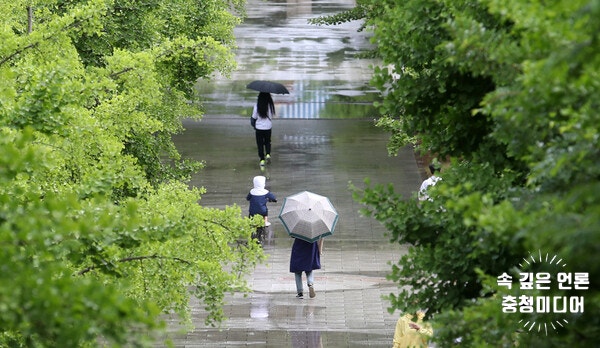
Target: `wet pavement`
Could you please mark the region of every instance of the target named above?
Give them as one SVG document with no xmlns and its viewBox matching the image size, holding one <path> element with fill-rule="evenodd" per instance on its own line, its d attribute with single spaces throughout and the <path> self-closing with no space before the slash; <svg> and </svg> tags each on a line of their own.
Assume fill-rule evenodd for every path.
<svg viewBox="0 0 600 348">
<path fill-rule="evenodd" d="M 170 322 L 168 334 L 176 347 L 390 347 L 399 313 L 388 314 L 389 302 L 381 297 L 398 292 L 396 285 L 385 278 L 391 267 L 406 251 L 405 247 L 390 244 L 384 228 L 378 222 L 359 213 L 361 206 L 353 200 L 349 182 L 361 189 L 367 176 L 375 184 L 393 184 L 397 192 L 410 198 L 423 180 L 412 150 L 406 147 L 395 157 L 388 156 L 386 146 L 389 135 L 374 126 L 373 120 L 377 115 L 372 103 L 377 96 L 368 85 L 374 62 L 356 59 L 356 53 L 370 49 L 364 33 L 357 33 L 360 22 L 333 27 L 318 27 L 307 24 L 307 18 L 334 13 L 353 6 L 355 1 L 297 0 L 248 0 L 248 20 L 236 29 L 239 68 L 228 78 L 220 77 L 210 82 L 200 82 L 197 87 L 205 98 L 206 116 L 200 121 L 185 121 L 185 132 L 174 139 L 182 155 L 206 162 L 205 168 L 191 180 L 193 185 L 205 187 L 207 191 L 200 202 L 203 206 L 221 208 L 231 204 L 241 206 L 244 216 L 249 208 L 245 199 L 255 175 L 266 175 L 268 187 L 280 200 L 269 205 L 271 226 L 263 248 L 268 258 L 247 279 L 251 292 L 245 296 L 241 293 L 227 294 L 225 312 L 228 319 L 218 328 L 204 326 L 205 314 L 200 304 L 192 302 L 193 331 Z M 325 239 L 321 270 L 315 271 L 316 298 L 296 299 L 294 275 L 288 271 L 292 241 L 277 218 L 284 197 L 305 190 L 329 197 L 340 214 L 334 235 Z M 274 95 L 278 116 L 274 118 L 272 162 L 263 170 L 259 167 L 254 135 L 248 117 L 256 100 L 256 92 L 245 89 L 245 85 L 255 79 L 275 80 L 286 84 L 291 95 Z"/>
<path fill-rule="evenodd" d="M 353 200 L 349 182 L 364 188 L 363 178 L 369 177 L 373 183 L 394 184 L 396 190 L 409 198 L 420 185 L 421 179 L 412 149 L 405 149 L 396 157 L 388 157 L 386 150 L 387 134 L 373 126 L 372 120 L 274 120 L 272 161 L 263 171 L 258 164 L 252 129 L 243 117 L 209 116 L 199 122 L 186 122 L 186 132 L 175 140 L 183 155 L 205 160 L 206 167 L 193 183 L 208 190 L 201 200 L 202 205 L 217 208 L 235 204 L 241 207 L 244 215 L 248 209 L 245 197 L 252 186 L 252 177 L 263 174 L 268 177 L 267 186 L 278 198 L 278 203 L 269 203 L 271 227 L 264 245 L 268 260 L 259 266 L 247 280 L 252 292 L 246 297 L 240 293 L 228 295 L 225 311 L 228 318 L 219 329 L 204 326 L 205 313 L 196 302 L 193 306 L 193 320 L 195 329 L 189 332 L 179 332 L 174 322 L 169 329 L 176 347 L 240 347 L 244 346 L 279 347 L 390 347 L 398 314 L 388 314 L 389 302 L 382 298 L 399 289 L 384 277 L 390 270 L 390 262 L 396 262 L 406 250 L 402 246 L 390 244 L 383 228 L 378 222 L 359 213 L 361 206 Z M 292 241 L 277 218 L 284 196 L 307 190 L 330 197 L 340 216 L 334 235 L 325 239 L 321 270 L 315 271 L 315 288 L 318 295 L 313 299 L 296 300 L 294 277 L 288 268 Z"/>
</svg>

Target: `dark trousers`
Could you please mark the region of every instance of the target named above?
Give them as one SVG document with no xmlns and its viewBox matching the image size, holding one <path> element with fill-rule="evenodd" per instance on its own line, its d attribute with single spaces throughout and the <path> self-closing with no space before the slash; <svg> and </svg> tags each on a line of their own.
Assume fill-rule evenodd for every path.
<svg viewBox="0 0 600 348">
<path fill-rule="evenodd" d="M 258 155 L 261 161 L 265 159 L 265 154 L 270 154 L 271 150 L 271 129 L 267 130 L 262 130 L 256 129 L 256 142 L 258 150 Z"/>
</svg>

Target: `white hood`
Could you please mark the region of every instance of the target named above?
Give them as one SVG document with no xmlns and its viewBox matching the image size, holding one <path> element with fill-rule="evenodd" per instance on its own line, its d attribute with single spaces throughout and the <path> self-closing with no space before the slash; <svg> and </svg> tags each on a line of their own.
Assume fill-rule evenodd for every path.
<svg viewBox="0 0 600 348">
<path fill-rule="evenodd" d="M 264 176 L 255 176 L 253 179 L 253 183 L 254 187 L 255 188 L 251 189 L 250 194 L 257 196 L 266 195 L 269 191 L 265 189 L 266 177 Z"/>
</svg>

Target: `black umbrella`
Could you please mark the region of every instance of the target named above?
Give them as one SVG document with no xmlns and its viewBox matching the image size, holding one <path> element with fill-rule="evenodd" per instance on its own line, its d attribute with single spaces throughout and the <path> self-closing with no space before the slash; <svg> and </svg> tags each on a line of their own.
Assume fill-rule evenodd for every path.
<svg viewBox="0 0 600 348">
<path fill-rule="evenodd" d="M 289 94 L 289 92 L 285 86 L 280 83 L 269 81 L 260 80 L 256 80 L 247 85 L 247 88 L 250 89 L 261 92 L 271 93 L 278 94 Z"/>
</svg>

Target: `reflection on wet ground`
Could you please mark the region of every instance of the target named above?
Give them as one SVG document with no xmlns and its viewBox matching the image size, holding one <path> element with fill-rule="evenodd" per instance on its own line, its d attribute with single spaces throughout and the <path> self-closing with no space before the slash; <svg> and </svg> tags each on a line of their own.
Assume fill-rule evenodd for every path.
<svg viewBox="0 0 600 348">
<path fill-rule="evenodd" d="M 327 80 L 368 81 L 371 73 L 368 67 L 369 62 L 360 62 L 355 59 L 356 55 L 371 48 L 366 39 L 367 33 L 357 31 L 362 23 L 356 22 L 324 27 L 308 24 L 307 19 L 335 13 L 352 8 L 356 1 L 271 1 L 249 0 L 248 18 L 235 32 L 239 47 L 238 52 L 238 71 L 232 75 L 233 80 L 256 79 L 258 75 L 269 79 L 284 80 Z"/>
<path fill-rule="evenodd" d="M 276 108 L 277 118 L 314 118 L 337 119 L 362 118 L 375 118 L 381 116 L 372 103 L 379 100 L 378 94 L 363 83 L 352 83 L 348 81 L 311 81 L 301 80 L 289 82 L 277 80 L 284 83 L 290 92 L 290 95 L 272 95 Z M 199 82 L 197 87 L 203 97 L 206 115 L 235 115 L 245 117 L 249 117 L 258 93 L 244 87 L 254 79 L 240 81 L 214 82 L 213 83 Z"/>
<path fill-rule="evenodd" d="M 214 81 L 199 81 L 198 88 L 205 101 L 206 113 L 248 116 L 248 110 L 255 103 L 257 93 L 244 87 L 253 80 L 273 80 L 285 84 L 289 91 L 290 95 L 274 95 L 279 118 L 358 118 L 379 116 L 371 102 L 379 99 L 378 94 L 369 84 L 372 73 L 372 66 L 378 64 L 377 60 L 357 58 L 359 54 L 371 49 L 366 31 L 358 32 L 361 22 L 355 22 L 334 26 L 318 26 L 309 24 L 308 19 L 353 8 L 355 1 L 308 1 L 304 0 L 288 1 L 249 0 L 248 5 L 248 18 L 235 31 L 238 44 L 237 55 L 238 69 L 228 78 L 219 78 Z"/>
</svg>

